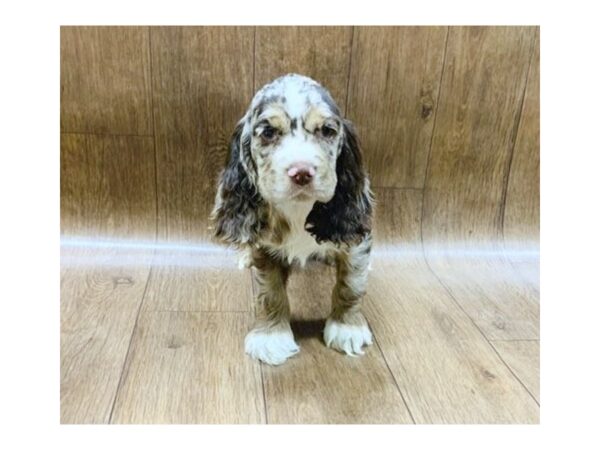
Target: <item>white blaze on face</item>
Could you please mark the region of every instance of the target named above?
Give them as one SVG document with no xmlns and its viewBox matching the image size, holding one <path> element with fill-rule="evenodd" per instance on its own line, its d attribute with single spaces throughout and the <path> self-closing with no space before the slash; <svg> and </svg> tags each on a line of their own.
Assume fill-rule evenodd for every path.
<svg viewBox="0 0 600 450">
<path fill-rule="evenodd" d="M 314 169 L 317 174 L 319 173 L 321 164 L 323 159 L 321 155 L 322 152 L 320 146 L 315 142 L 311 142 L 312 138 L 306 136 L 306 132 L 298 131 L 293 134 L 289 134 L 282 139 L 281 143 L 275 150 L 272 156 L 272 164 L 274 169 L 283 176 L 289 176 L 288 172 L 294 165 L 302 163 Z"/>
</svg>

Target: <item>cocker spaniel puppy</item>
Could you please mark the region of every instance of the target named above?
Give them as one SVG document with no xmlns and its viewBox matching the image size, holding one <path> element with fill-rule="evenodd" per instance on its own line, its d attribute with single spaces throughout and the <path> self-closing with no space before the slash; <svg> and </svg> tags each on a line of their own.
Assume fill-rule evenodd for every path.
<svg viewBox="0 0 600 450">
<path fill-rule="evenodd" d="M 341 116 L 339 109 L 327 90 L 310 78 L 290 73 L 273 81 L 258 91 L 246 113 L 237 125 L 231 140 L 228 164 L 220 177 L 212 218 L 217 237 L 242 249 L 256 270 L 259 289 L 258 300 L 261 311 L 257 323 L 245 340 L 245 350 L 252 357 L 273 365 L 281 364 L 299 351 L 290 326 L 290 309 L 285 285 L 292 267 L 302 267 L 308 259 L 336 260 L 337 268 L 337 281 L 332 294 L 332 312 L 325 325 L 324 340 L 327 346 L 352 355 L 363 354 L 362 347 L 372 343 L 372 335 L 360 308 L 366 286 L 372 239 L 371 235 L 372 197 L 367 176 L 361 164 L 361 152 L 353 126 Z"/>
</svg>

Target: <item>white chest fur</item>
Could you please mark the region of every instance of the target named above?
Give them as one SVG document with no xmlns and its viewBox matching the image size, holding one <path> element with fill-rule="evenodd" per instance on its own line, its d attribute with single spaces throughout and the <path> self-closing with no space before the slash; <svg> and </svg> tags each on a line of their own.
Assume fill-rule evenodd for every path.
<svg viewBox="0 0 600 450">
<path fill-rule="evenodd" d="M 273 245 L 272 248 L 286 257 L 289 263 L 296 262 L 304 266 L 308 258 L 313 255 L 324 257 L 328 251 L 335 249 L 335 245 L 328 243 L 319 244 L 310 233 L 306 232 L 305 225 L 306 219 L 313 206 L 313 202 L 290 202 L 276 206 L 279 212 L 284 215 L 290 227 L 290 232 L 286 235 L 281 243 L 277 245 Z"/>
</svg>

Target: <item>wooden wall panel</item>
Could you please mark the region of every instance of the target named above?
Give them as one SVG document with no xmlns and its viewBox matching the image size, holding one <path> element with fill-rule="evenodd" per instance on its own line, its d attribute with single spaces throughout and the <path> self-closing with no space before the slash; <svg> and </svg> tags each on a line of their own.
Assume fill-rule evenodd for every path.
<svg viewBox="0 0 600 450">
<path fill-rule="evenodd" d="M 318 81 L 330 91 L 341 110 L 345 112 L 352 34 L 352 27 L 256 27 L 256 59 L 255 90 L 278 76 L 293 72 L 308 76 Z"/>
<path fill-rule="evenodd" d="M 540 214 L 540 80 L 539 28 L 536 34 L 536 40 L 529 71 L 526 93 L 509 176 L 505 203 L 503 232 L 505 240 L 511 245 L 514 241 L 523 243 L 529 246 L 538 242 L 539 238 Z"/>
<path fill-rule="evenodd" d="M 375 188 L 373 190 L 377 201 L 375 212 L 374 228 L 373 233 L 374 242 L 373 246 L 374 254 L 382 257 L 404 255 L 415 256 L 415 251 L 421 254 L 421 224 L 420 219 L 422 207 L 422 191 L 413 189 Z"/>
<path fill-rule="evenodd" d="M 484 240 L 501 240 L 503 196 L 520 113 L 535 29 L 531 27 L 452 27 L 449 31 L 446 59 L 436 123 L 425 187 L 423 222 L 424 239 L 429 242 L 456 242 L 460 244 L 467 241 L 477 244 Z"/>
<path fill-rule="evenodd" d="M 206 237 L 207 216 L 211 208 L 217 176 L 225 161 L 230 133 L 254 94 L 254 88 L 281 74 L 296 71 L 313 76 L 327 86 L 358 127 L 374 186 L 421 188 L 425 181 L 424 230 L 426 241 L 444 240 L 500 239 L 503 220 L 507 240 L 536 234 L 539 222 L 539 123 L 538 62 L 532 65 L 519 127 L 518 122 L 535 27 L 450 27 L 447 40 L 445 27 L 246 27 L 173 27 L 148 29 L 140 27 L 63 27 L 61 34 L 61 129 L 65 132 L 83 131 L 96 134 L 154 134 L 151 108 L 154 103 L 159 227 L 161 237 L 175 239 Z M 66 188 L 73 181 L 62 182 L 65 213 L 84 198 L 79 190 Z M 75 172 L 99 170 L 73 166 L 62 169 L 76 178 Z M 443 83 L 439 84 L 446 40 L 448 44 Z M 432 145 L 428 177 L 424 180 L 429 141 Z M 62 158 L 64 164 L 73 164 L 73 150 Z M 141 186 L 147 186 L 146 172 L 142 171 Z M 92 222 L 83 218 L 82 230 Z M 71 138 L 72 143 L 85 141 L 81 138 Z M 129 177 L 141 172 L 136 168 Z"/>
<path fill-rule="evenodd" d="M 152 133 L 150 86 L 150 69 L 148 31 L 148 27 L 61 27 L 61 132 L 77 132 L 148 135 Z"/>
<path fill-rule="evenodd" d="M 158 170 L 159 213 L 159 237 L 177 240 L 193 239 L 207 236 L 207 219 L 213 204 L 217 177 L 224 166 L 230 137 L 237 122 L 243 115 L 253 94 L 253 27 L 165 27 L 151 29 L 155 133 Z"/>
<path fill-rule="evenodd" d="M 154 237 L 156 232 L 156 199 L 154 145 L 151 137 L 128 136 L 104 136 L 84 134 L 62 134 L 61 139 L 60 165 L 61 201 L 61 234 L 68 235 L 127 237 Z"/>
<path fill-rule="evenodd" d="M 362 143 L 367 166 L 373 186 L 381 187 L 423 187 L 432 131 L 438 102 L 439 87 L 447 33 L 447 27 L 356 27 L 355 31 L 349 89 L 348 117 L 356 123 Z"/>
</svg>

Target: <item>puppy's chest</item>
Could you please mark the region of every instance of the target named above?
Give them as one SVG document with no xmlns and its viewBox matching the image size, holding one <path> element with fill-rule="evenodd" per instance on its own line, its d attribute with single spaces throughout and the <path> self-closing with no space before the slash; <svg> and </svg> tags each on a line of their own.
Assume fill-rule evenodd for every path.
<svg viewBox="0 0 600 450">
<path fill-rule="evenodd" d="M 277 250 L 284 255 L 290 263 L 296 260 L 302 265 L 304 265 L 310 256 L 314 256 L 325 257 L 328 251 L 331 250 L 331 246 L 327 244 L 318 244 L 310 234 L 304 230 L 300 230 L 299 232 L 293 233 L 287 236 L 285 240 L 277 247 Z"/>
<path fill-rule="evenodd" d="M 289 208 L 281 208 L 280 210 L 288 225 L 285 233 L 274 243 L 271 239 L 266 243 L 271 251 L 279 254 L 289 261 L 289 263 L 296 262 L 304 266 L 308 258 L 312 256 L 323 258 L 330 252 L 334 250 L 335 246 L 330 243 L 325 243 L 319 244 L 311 234 L 304 229 L 306 218 L 313 206 L 309 208 L 303 207 Z"/>
</svg>

